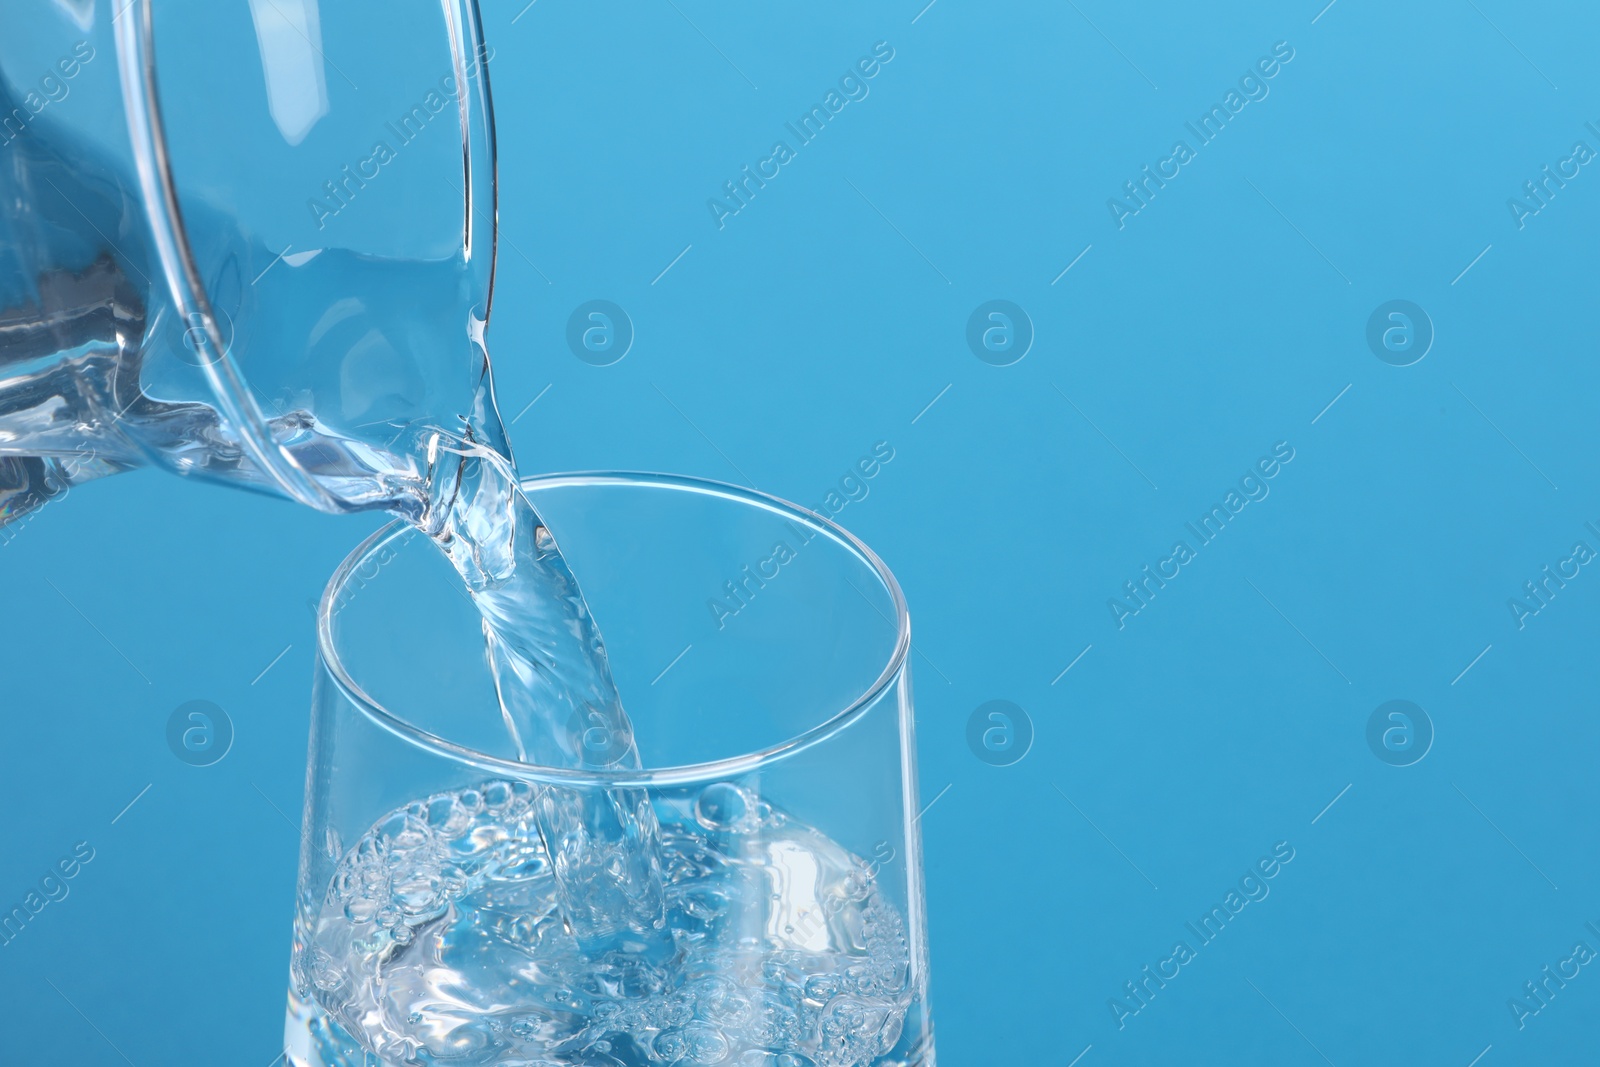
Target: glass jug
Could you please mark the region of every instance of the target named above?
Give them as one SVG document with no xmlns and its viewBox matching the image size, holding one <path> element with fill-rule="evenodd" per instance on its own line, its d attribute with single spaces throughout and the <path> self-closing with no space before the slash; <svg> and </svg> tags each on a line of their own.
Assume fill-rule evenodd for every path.
<svg viewBox="0 0 1600 1067">
<path fill-rule="evenodd" d="M 148 0 L 38 0 L 9 9 L 0 39 L 0 526 L 37 508 L 72 485 L 144 464 L 282 495 L 328 512 L 385 508 L 425 525 L 454 480 L 434 469 L 475 448 L 510 455 L 494 405 L 484 340 L 493 274 L 495 201 L 493 128 L 487 66 L 476 0 L 397 0 L 381 9 L 304 0 L 153 4 Z"/>
</svg>

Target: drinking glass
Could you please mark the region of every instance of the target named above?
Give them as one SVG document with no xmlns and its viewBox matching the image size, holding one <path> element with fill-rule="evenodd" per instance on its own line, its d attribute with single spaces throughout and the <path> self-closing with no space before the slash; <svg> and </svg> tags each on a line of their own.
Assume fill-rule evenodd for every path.
<svg viewBox="0 0 1600 1067">
<path fill-rule="evenodd" d="M 934 1064 L 906 604 L 892 574 L 866 546 L 825 518 L 753 490 L 660 474 L 573 474 L 529 479 L 522 486 L 582 581 L 631 720 L 631 738 L 580 722 L 585 766 L 572 770 L 517 761 L 485 659 L 482 620 L 442 552 L 400 522 L 374 533 L 337 571 L 323 597 L 285 1045 L 295 1067 L 454 1064 L 534 1067 L 729 1064 L 735 1067 L 927 1067 Z M 591 953 L 577 942 L 555 901 L 551 858 L 607 844 L 575 834 L 547 842 L 543 811 L 625 810 L 648 833 L 632 847 L 655 850 L 665 908 L 656 944 Z M 628 770 L 611 757 L 636 744 L 644 769 Z"/>
</svg>

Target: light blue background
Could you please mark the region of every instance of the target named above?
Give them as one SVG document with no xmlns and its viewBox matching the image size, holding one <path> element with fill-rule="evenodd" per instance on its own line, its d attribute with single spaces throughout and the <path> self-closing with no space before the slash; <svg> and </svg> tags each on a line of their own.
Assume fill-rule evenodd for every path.
<svg viewBox="0 0 1600 1067">
<path fill-rule="evenodd" d="M 501 399 L 525 471 L 656 468 L 743 482 L 812 505 L 879 439 L 897 456 L 840 517 L 898 572 L 912 607 L 937 1025 L 946 1064 L 1567 1064 L 1600 1055 L 1600 974 L 1586 966 L 1521 1030 L 1506 1002 L 1600 927 L 1595 643 L 1600 581 L 1587 566 L 1519 631 L 1506 602 L 1600 523 L 1594 460 L 1596 238 L 1600 176 L 1587 166 L 1520 230 L 1506 202 L 1581 139 L 1600 150 L 1595 13 L 1576 3 L 1455 0 L 1409 4 L 981 4 L 959 0 L 728 7 L 697 0 L 491 2 L 485 8 L 501 143 L 501 260 L 491 336 Z M 97 857 L 0 957 L 6 1063 L 266 1065 L 279 1049 L 314 637 L 308 600 L 375 519 L 338 519 L 145 471 L 72 492 L 0 546 L 6 715 L 0 903 L 10 906 L 80 839 Z M 1120 631 L 1106 603 L 1281 440 L 1296 453 L 1255 502 Z M 721 231 L 705 204 L 881 40 L 895 59 Z M 1269 87 L 1120 231 L 1105 205 L 1282 40 L 1295 50 Z M 1109 1005 L 1280 841 L 1294 861 L 1122 1029 Z M 171 709 L 194 698 L 223 705 L 238 731 L 228 758 L 203 770 L 176 761 L 163 739 Z M 968 314 L 991 298 L 1025 308 L 1037 334 L 1026 359 L 1003 369 L 978 360 L 964 340 Z M 626 359 L 597 369 L 566 349 L 566 317 L 591 298 L 624 306 L 637 333 Z M 997 697 L 1023 706 L 1037 735 L 1026 758 L 1006 768 L 980 762 L 965 741 L 969 714 Z M 1426 359 L 1397 369 L 1367 348 L 1367 317 L 1395 297 L 1423 306 L 1437 334 Z M 1424 707 L 1437 735 L 1421 763 L 1394 768 L 1367 748 L 1367 717 L 1390 698 Z"/>
</svg>

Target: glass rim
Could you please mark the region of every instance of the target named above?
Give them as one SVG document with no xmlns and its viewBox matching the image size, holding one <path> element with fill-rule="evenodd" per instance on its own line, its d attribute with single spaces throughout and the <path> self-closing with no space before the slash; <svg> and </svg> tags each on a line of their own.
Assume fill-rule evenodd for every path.
<svg viewBox="0 0 1600 1067">
<path fill-rule="evenodd" d="M 800 733 L 768 747 L 719 760 L 658 768 L 577 770 L 529 763 L 481 752 L 426 731 L 384 707 L 358 684 L 342 662 L 332 630 L 335 603 L 352 576 L 376 552 L 416 529 L 398 518 L 364 539 L 338 566 L 325 588 L 317 613 L 317 648 L 320 665 L 345 698 L 376 725 L 413 746 L 447 759 L 519 780 L 572 788 L 639 788 L 706 782 L 736 777 L 792 756 L 831 738 L 855 723 L 879 700 L 905 668 L 911 644 L 909 612 L 901 588 L 886 564 L 862 541 L 826 516 L 770 494 L 710 479 L 654 472 L 595 471 L 550 474 L 519 479 L 519 486 L 531 490 L 564 486 L 607 485 L 665 489 L 715 496 L 757 507 L 810 526 L 867 564 L 890 595 L 894 608 L 895 644 L 876 680 L 851 702 Z"/>
</svg>

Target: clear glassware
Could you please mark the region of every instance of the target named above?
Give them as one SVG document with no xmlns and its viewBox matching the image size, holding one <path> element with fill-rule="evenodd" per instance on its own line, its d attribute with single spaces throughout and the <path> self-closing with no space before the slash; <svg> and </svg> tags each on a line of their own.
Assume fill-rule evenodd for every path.
<svg viewBox="0 0 1600 1067">
<path fill-rule="evenodd" d="M 381 508 L 416 516 L 429 509 L 429 440 L 471 441 L 510 457 L 492 396 L 485 342 L 494 260 L 495 156 L 488 64 L 476 0 L 396 0 L 382 10 L 298 0 L 156 5 L 150 0 L 57 0 L 8 5 L 0 38 L 0 526 L 87 480 L 144 464 L 285 496 L 329 512 Z"/>
<path fill-rule="evenodd" d="M 478 615 L 444 557 L 400 522 L 379 531 L 349 557 L 330 582 L 319 611 L 319 645 L 286 1035 L 289 1060 L 298 1067 L 673 1065 L 726 1063 L 738 1067 L 929 1067 L 934 1064 L 906 606 L 893 576 L 868 548 L 827 520 L 771 497 L 718 483 L 654 474 L 585 474 L 529 479 L 523 487 L 585 580 L 585 596 L 605 632 L 617 681 L 631 711 L 632 738 L 586 730 L 584 768 L 562 769 L 517 762 L 498 710 Z M 572 824 L 543 839 L 539 805 L 576 812 L 626 805 L 658 823 L 665 920 L 659 941 L 584 955 L 553 905 L 551 863 L 587 862 L 608 843 Z M 616 754 L 635 744 L 645 769 L 618 769 Z"/>
</svg>

